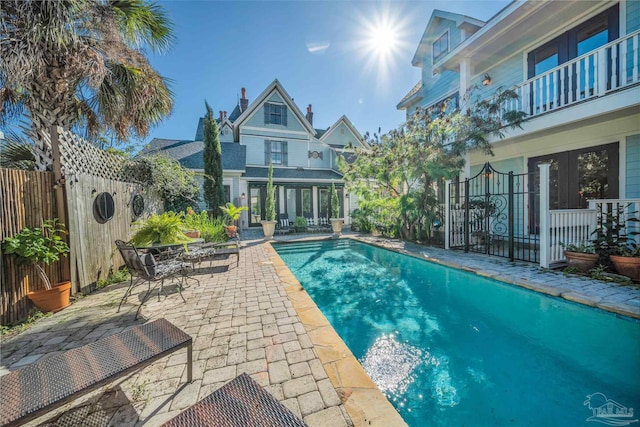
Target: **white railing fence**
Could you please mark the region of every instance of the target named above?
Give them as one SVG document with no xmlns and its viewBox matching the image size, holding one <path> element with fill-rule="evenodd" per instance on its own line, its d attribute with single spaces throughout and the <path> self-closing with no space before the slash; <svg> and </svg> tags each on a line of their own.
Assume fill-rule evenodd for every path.
<svg viewBox="0 0 640 427">
<path fill-rule="evenodd" d="M 639 43 L 640 31 L 637 31 L 534 77 L 513 88 L 518 95 L 518 99 L 507 101 L 503 106 L 503 111 L 523 111 L 529 116 L 538 115 L 592 98 L 602 96 L 608 93 L 639 82 L 640 66 Z"/>
<path fill-rule="evenodd" d="M 540 265 L 545 268 L 565 262 L 564 251 L 562 245 L 588 243 L 596 239 L 594 232 L 598 226 L 606 227 L 608 214 L 614 215 L 617 221 L 626 222 L 626 234 L 640 245 L 640 234 L 633 235 L 640 232 L 640 222 L 629 221 L 630 218 L 640 218 L 640 199 L 605 199 L 589 200 L 589 209 L 550 210 L 548 193 L 549 183 L 549 164 L 539 165 L 540 173 Z"/>
</svg>

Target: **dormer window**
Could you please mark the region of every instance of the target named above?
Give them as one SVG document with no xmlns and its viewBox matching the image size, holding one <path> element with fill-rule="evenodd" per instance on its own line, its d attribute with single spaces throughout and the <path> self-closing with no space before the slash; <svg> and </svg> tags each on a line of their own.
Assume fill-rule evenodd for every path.
<svg viewBox="0 0 640 427">
<path fill-rule="evenodd" d="M 278 125 L 287 126 L 287 109 L 285 104 L 264 103 L 264 116 L 265 124 L 273 124 Z"/>
<path fill-rule="evenodd" d="M 443 35 L 438 38 L 432 45 L 433 58 L 433 62 L 436 63 L 439 58 L 443 56 L 449 52 L 449 33 L 447 30 Z"/>
</svg>

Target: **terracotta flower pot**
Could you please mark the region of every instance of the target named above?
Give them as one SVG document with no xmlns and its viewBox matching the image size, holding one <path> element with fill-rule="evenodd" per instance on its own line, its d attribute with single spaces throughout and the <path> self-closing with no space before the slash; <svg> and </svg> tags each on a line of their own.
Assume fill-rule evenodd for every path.
<svg viewBox="0 0 640 427">
<path fill-rule="evenodd" d="M 185 235 L 190 238 L 199 238 L 200 236 L 200 231 L 198 230 L 194 230 L 192 231 L 188 231 L 184 232 Z"/>
<path fill-rule="evenodd" d="M 43 312 L 56 312 L 67 307 L 70 303 L 70 294 L 71 282 L 67 281 L 58 284 L 50 289 L 43 289 L 28 293 L 27 297 L 35 304 L 37 308 Z"/>
<path fill-rule="evenodd" d="M 567 266 L 576 268 L 580 272 L 584 273 L 595 267 L 598 260 L 598 254 L 593 254 L 578 252 L 564 251 L 564 254 L 567 261 Z"/>
<path fill-rule="evenodd" d="M 225 230 L 227 237 L 232 238 L 238 237 L 237 236 L 237 226 L 233 225 L 227 225 L 226 227 L 225 225 Z"/>
<path fill-rule="evenodd" d="M 611 255 L 610 258 L 611 261 L 614 265 L 617 272 L 632 279 L 633 281 L 640 282 L 640 257 L 625 257 L 621 256 Z"/>
</svg>

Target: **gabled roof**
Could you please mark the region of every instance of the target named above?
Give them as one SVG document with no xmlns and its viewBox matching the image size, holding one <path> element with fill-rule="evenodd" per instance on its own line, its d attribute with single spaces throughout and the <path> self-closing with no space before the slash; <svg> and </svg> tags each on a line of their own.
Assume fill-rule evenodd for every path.
<svg viewBox="0 0 640 427">
<path fill-rule="evenodd" d="M 296 117 L 305 128 L 312 136 L 316 136 L 316 131 L 299 109 L 279 81 L 275 79 L 257 98 L 254 102 L 250 104 L 246 110 L 234 121 L 234 135 L 237 141 L 239 138 L 238 134 L 240 125 L 254 113 L 257 109 L 261 107 L 266 100 L 275 92 L 277 92 L 288 106 L 290 110 L 294 113 Z"/>
<path fill-rule="evenodd" d="M 429 40 L 430 36 L 429 33 L 434 22 L 441 19 L 448 20 L 455 22 L 457 27 L 462 27 L 465 25 L 469 25 L 474 28 L 479 28 L 485 25 L 485 22 L 468 16 L 440 10 L 434 10 L 422 36 L 421 40 L 411 62 L 413 66 L 420 67 L 423 61 L 423 57 L 430 47 L 431 44 Z M 450 46 L 451 51 L 455 46 Z"/>
<path fill-rule="evenodd" d="M 241 115 L 241 109 L 239 105 L 240 104 L 236 104 L 235 108 L 234 108 L 229 117 L 230 122 L 233 123 L 234 123 L 237 118 Z"/>
<path fill-rule="evenodd" d="M 399 110 L 405 109 L 408 105 L 413 103 L 423 98 L 421 90 L 423 86 L 423 80 L 419 80 L 414 86 L 402 99 L 397 105 L 396 108 Z"/>
<path fill-rule="evenodd" d="M 204 141 L 204 118 L 200 116 L 196 132 L 194 139 L 196 141 Z M 218 126 L 220 130 L 226 125 L 233 129 L 233 125 L 231 121 L 227 118 L 223 119 L 221 123 L 220 118 L 215 119 Z"/>
<path fill-rule="evenodd" d="M 342 115 L 322 136 L 320 139 L 321 142 L 325 142 L 328 137 L 335 131 L 341 122 L 345 124 L 357 141 L 361 143 L 364 148 L 370 148 L 369 144 L 366 142 L 362 136 L 351 122 L 346 116 L 347 115 Z"/>
<path fill-rule="evenodd" d="M 140 156 L 155 154 L 162 154 L 178 161 L 184 167 L 189 169 L 204 170 L 204 160 L 203 155 L 204 141 L 172 140 L 154 138 L 150 143 L 141 150 Z M 225 142 L 221 142 L 222 156 L 222 166 L 225 171 L 231 170 L 244 171 L 246 163 L 246 146 L 235 143 Z"/>
</svg>

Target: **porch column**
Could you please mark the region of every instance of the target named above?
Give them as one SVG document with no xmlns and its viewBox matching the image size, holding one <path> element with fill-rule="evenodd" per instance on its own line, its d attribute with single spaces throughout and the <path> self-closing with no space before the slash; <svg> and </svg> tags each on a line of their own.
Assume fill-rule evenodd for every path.
<svg viewBox="0 0 640 427">
<path fill-rule="evenodd" d="M 539 178 L 540 198 L 539 216 L 540 216 L 539 238 L 540 244 L 540 266 L 544 268 L 549 268 L 549 251 L 550 247 L 549 224 L 549 178 L 550 164 L 546 163 L 538 165 L 540 172 Z"/>
<path fill-rule="evenodd" d="M 467 93 L 470 87 L 471 75 L 471 66 L 469 58 L 463 58 L 460 62 L 459 66 L 460 71 L 459 76 L 460 76 L 459 95 L 460 103 L 465 102 Z"/>
<path fill-rule="evenodd" d="M 450 217 L 451 219 L 450 210 L 450 200 L 451 202 L 450 188 L 451 180 L 445 180 L 445 213 L 444 224 L 445 230 L 444 228 L 445 249 L 448 250 L 450 249 L 450 243 L 449 239 L 450 233 Z"/>
</svg>

